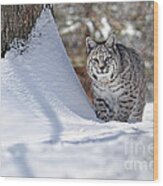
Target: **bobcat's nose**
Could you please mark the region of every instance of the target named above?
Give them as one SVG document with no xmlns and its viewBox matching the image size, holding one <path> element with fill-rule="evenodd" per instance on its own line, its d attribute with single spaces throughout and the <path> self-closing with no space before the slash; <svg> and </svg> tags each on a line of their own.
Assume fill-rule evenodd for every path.
<svg viewBox="0 0 163 186">
<path fill-rule="evenodd" d="M 102 71 L 105 67 L 105 64 L 102 62 L 99 63 L 99 67 Z"/>
<path fill-rule="evenodd" d="M 101 66 L 103 67 L 100 67 L 100 69 L 103 73 L 104 72 L 105 66 Z"/>
</svg>

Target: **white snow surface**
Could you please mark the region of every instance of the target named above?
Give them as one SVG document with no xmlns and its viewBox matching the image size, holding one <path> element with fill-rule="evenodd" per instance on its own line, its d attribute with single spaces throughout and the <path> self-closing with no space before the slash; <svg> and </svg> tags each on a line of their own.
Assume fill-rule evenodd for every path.
<svg viewBox="0 0 163 186">
<path fill-rule="evenodd" d="M 1 176 L 8 176 L 33 177 L 77 178 L 114 179 L 118 179 L 153 180 L 153 103 L 146 104 L 142 123 L 131 124 L 112 121 L 107 123 L 100 122 L 96 117 L 92 108 L 72 67 L 63 45 L 53 18 L 49 10 L 43 10 L 32 31 L 22 53 L 18 53 L 18 49 L 11 48 L 1 62 L 1 122 L 0 126 L 1 148 Z"/>
</svg>

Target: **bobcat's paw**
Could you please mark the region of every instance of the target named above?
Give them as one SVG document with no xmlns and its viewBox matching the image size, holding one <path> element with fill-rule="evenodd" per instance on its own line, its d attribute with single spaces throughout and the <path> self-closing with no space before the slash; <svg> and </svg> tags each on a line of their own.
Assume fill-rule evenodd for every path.
<svg viewBox="0 0 163 186">
<path fill-rule="evenodd" d="M 110 112 L 109 107 L 106 102 L 102 99 L 98 98 L 99 99 L 96 99 L 94 104 L 95 106 L 95 112 L 97 117 L 102 120 L 106 122 L 108 122 L 110 119 Z"/>
<path fill-rule="evenodd" d="M 98 118 L 106 122 L 108 122 L 110 120 L 109 117 L 109 116 L 106 110 L 99 110 L 94 112 L 96 112 L 97 119 Z"/>
</svg>

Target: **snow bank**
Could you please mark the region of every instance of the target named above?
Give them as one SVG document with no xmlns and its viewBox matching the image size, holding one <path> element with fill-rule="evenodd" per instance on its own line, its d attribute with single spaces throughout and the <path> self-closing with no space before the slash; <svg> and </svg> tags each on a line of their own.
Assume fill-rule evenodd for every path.
<svg viewBox="0 0 163 186">
<path fill-rule="evenodd" d="M 103 123 L 97 120 L 95 115 L 88 101 L 80 83 L 72 67 L 57 30 L 57 28 L 49 9 L 44 9 L 42 13 L 31 33 L 26 44 L 18 48 L 13 48 L 6 54 L 5 59 L 1 61 L 2 73 L 1 95 L 2 99 L 1 104 L 1 126 L 0 130 L 1 142 L 1 158 L 2 166 L 1 175 L 6 176 L 41 177 L 82 178 L 117 179 L 145 179 L 149 180 L 153 179 L 153 150 L 149 152 L 149 148 L 153 147 L 153 103 L 146 104 L 143 121 L 144 122 L 136 124 L 121 123 L 115 122 Z"/>
</svg>

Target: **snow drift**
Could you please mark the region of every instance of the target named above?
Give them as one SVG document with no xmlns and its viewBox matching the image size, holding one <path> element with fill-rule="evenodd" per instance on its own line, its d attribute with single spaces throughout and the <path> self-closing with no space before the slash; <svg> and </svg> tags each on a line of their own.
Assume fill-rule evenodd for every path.
<svg viewBox="0 0 163 186">
<path fill-rule="evenodd" d="M 1 126 L 0 130 L 1 142 L 1 161 L 2 165 L 1 172 L 1 176 L 43 177 L 76 178 L 120 179 L 134 179 L 153 180 L 153 150 L 151 150 L 153 146 L 153 103 L 146 104 L 142 123 L 133 124 L 114 122 L 102 123 L 96 118 L 79 81 L 72 67 L 58 32 L 57 27 L 51 14 L 49 9 L 44 9 L 31 33 L 27 42 L 23 45 L 19 44 L 16 48 L 12 47 L 6 54 L 5 59 L 1 60 L 1 74 L 2 78 L 1 87 Z"/>
</svg>

